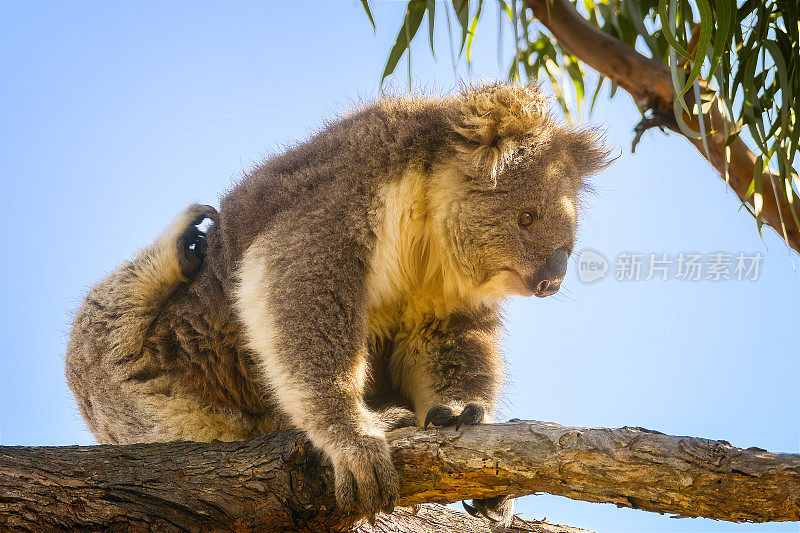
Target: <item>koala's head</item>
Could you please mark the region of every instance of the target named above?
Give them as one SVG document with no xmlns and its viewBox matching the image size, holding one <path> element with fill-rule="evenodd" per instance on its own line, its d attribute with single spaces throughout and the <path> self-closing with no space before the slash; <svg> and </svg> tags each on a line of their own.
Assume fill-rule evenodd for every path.
<svg viewBox="0 0 800 533">
<path fill-rule="evenodd" d="M 449 107 L 452 136 L 448 153 L 437 172 L 432 194 L 434 220 L 451 256 L 451 260 L 473 285 L 489 296 L 505 296 L 513 294 L 547 296 L 557 292 L 566 272 L 567 262 L 575 243 L 581 192 L 586 189 L 585 178 L 608 166 L 608 150 L 603 147 L 596 132 L 557 124 L 548 116 L 546 100 L 536 88 L 505 85 L 494 85 L 469 89 L 449 100 Z"/>
</svg>

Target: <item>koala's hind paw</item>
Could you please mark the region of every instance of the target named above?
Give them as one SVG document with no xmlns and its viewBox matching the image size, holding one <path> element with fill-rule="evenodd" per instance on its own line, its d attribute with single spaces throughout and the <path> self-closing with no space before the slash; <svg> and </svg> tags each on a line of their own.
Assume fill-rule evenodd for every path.
<svg viewBox="0 0 800 533">
<path fill-rule="evenodd" d="M 352 509 L 366 518 L 374 525 L 375 515 L 381 512 L 391 513 L 395 506 L 398 490 L 397 472 L 391 459 L 387 442 L 382 437 L 362 436 L 356 445 L 347 446 L 337 451 L 333 461 L 335 480 L 335 494 L 338 506 L 343 509 Z"/>
<path fill-rule="evenodd" d="M 489 498 L 472 500 L 472 506 L 463 501 L 462 504 L 467 512 L 471 515 L 478 518 L 486 518 L 494 524 L 493 530 L 501 530 L 510 526 L 513 519 L 514 501 L 510 495 L 503 495 Z"/>
<path fill-rule="evenodd" d="M 430 409 L 426 416 L 423 427 L 426 429 L 431 424 L 441 427 L 454 425 L 457 431 L 461 425 L 474 425 L 480 423 L 484 420 L 485 412 L 484 407 L 477 403 L 468 403 L 463 409 L 461 413 L 457 415 L 452 408 L 445 405 L 437 405 Z"/>
<path fill-rule="evenodd" d="M 186 209 L 181 215 L 187 225 L 177 239 L 177 246 L 178 262 L 182 274 L 187 280 L 192 278 L 199 272 L 205 256 L 206 242 L 205 232 L 197 226 L 207 219 L 216 221 L 218 213 L 214 207 L 207 205 L 194 204 Z"/>
</svg>

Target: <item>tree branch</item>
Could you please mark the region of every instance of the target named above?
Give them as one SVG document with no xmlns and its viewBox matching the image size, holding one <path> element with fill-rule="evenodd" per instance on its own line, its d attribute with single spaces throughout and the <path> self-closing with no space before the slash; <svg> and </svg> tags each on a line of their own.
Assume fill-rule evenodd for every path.
<svg viewBox="0 0 800 533">
<path fill-rule="evenodd" d="M 427 431 L 407 427 L 388 435 L 401 482 L 399 505 L 440 502 L 444 503 L 510 493 L 518 496 L 543 492 L 579 499 L 689 517 L 699 516 L 731 521 L 779 521 L 800 519 L 800 455 L 776 454 L 753 448 L 744 451 L 722 441 L 670 436 L 637 428 L 607 429 L 573 428 L 538 422 L 517 422 Z M 145 444 L 121 446 L 59 447 L 0 447 L 0 529 L 12 527 L 43 531 L 58 528 L 126 529 L 132 531 L 205 531 L 219 529 L 274 531 L 297 530 L 341 530 L 352 526 L 355 518 L 337 511 L 332 494 L 332 473 L 299 432 L 287 430 L 244 442 Z"/>
<path fill-rule="evenodd" d="M 605 33 L 585 19 L 568 0 L 526 0 L 526 4 L 562 47 L 604 76 L 612 80 L 629 93 L 640 106 L 653 111 L 657 117 L 673 113 L 674 92 L 668 67 L 639 53 L 629 45 Z M 768 170 L 763 177 L 764 186 L 762 220 L 784 237 L 784 226 L 788 245 L 800 253 L 800 231 L 790 213 L 790 206 L 782 187 L 772 190 L 773 179 L 778 177 Z M 756 156 L 738 136 L 729 147 L 730 153 L 727 182 L 742 202 L 752 204 L 746 194 L 753 177 Z M 701 139 L 687 138 L 721 175 L 725 178 L 725 139 L 722 126 L 725 119 L 713 105 L 704 122 L 715 127 L 706 137 L 710 154 L 706 155 Z M 699 131 L 698 117 L 688 117 L 687 122 L 695 131 Z M 677 133 L 682 133 L 673 119 L 665 125 Z M 800 199 L 792 192 L 792 202 L 800 211 Z M 728 122 L 728 131 L 734 131 L 736 127 Z"/>
<path fill-rule="evenodd" d="M 478 520 L 462 512 L 457 512 L 437 504 L 427 504 L 417 508 L 398 507 L 391 515 L 379 515 L 374 526 L 365 524 L 356 529 L 356 533 L 455 533 L 491 533 L 490 528 L 486 520 Z M 514 524 L 503 533 L 531 532 L 536 533 L 592 533 L 586 530 L 567 526 L 550 524 L 543 521 L 529 521 L 514 517 Z"/>
</svg>

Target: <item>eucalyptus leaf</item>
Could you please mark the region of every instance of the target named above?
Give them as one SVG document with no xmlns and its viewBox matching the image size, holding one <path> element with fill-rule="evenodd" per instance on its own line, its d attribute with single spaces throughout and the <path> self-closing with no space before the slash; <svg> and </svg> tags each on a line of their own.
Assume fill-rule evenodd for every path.
<svg viewBox="0 0 800 533">
<path fill-rule="evenodd" d="M 714 42 L 711 54 L 711 61 L 709 69 L 709 77 L 713 76 L 725 50 L 728 48 L 731 36 L 731 29 L 736 22 L 736 7 L 735 0 L 715 0 L 717 28 L 714 37 Z"/>
<path fill-rule="evenodd" d="M 677 96 L 678 99 L 683 96 L 694 83 L 699 75 L 711 41 L 713 22 L 711 9 L 708 0 L 695 0 L 698 6 L 700 13 L 700 34 L 691 70 L 685 85 Z"/>
<path fill-rule="evenodd" d="M 429 43 L 432 56 L 435 58 L 434 41 L 435 8 L 436 4 L 435 0 L 426 0 L 427 8 L 428 21 L 429 37 Z"/>
<path fill-rule="evenodd" d="M 405 19 L 398 33 L 395 44 L 391 50 L 388 58 L 380 81 L 381 85 L 386 78 L 394 72 L 396 66 L 403 54 L 409 49 L 410 43 L 418 30 L 426 10 L 426 0 L 409 0 L 407 6 Z"/>
<path fill-rule="evenodd" d="M 605 79 L 603 76 L 599 76 L 598 81 L 592 96 L 590 106 L 589 115 L 592 115 L 596 100 L 601 88 L 604 83 Z"/>
<path fill-rule="evenodd" d="M 774 41 L 770 40 L 763 41 L 764 48 L 768 51 L 771 56 L 777 70 L 777 78 L 779 82 L 782 99 L 780 109 L 782 131 L 785 133 L 789 125 L 790 101 L 790 94 L 791 90 L 789 84 L 789 74 L 787 68 L 785 59 L 778 44 Z"/>
<path fill-rule="evenodd" d="M 369 2 L 368 0 L 361 0 L 361 3 L 364 10 L 372 26 L 373 32 L 377 31 L 376 30 L 376 26 L 370 9 Z"/>
<path fill-rule="evenodd" d="M 634 27 L 636 31 L 642 38 L 650 50 L 654 57 L 659 57 L 659 52 L 658 47 L 655 40 L 645 27 L 640 5 L 638 0 L 626 0 L 622 3 L 629 20 Z"/>
<path fill-rule="evenodd" d="M 755 215 L 759 217 L 763 207 L 763 196 L 762 192 L 763 186 L 763 173 L 764 171 L 763 156 L 758 156 L 754 167 L 753 186 L 754 184 L 753 193 L 753 203 Z"/>
<path fill-rule="evenodd" d="M 662 33 L 665 38 L 672 49 L 676 50 L 678 53 L 688 60 L 692 60 L 693 58 L 689 53 L 678 41 L 675 34 L 677 25 L 673 16 L 672 19 L 667 10 L 667 0 L 659 0 L 658 10 L 661 24 Z"/>
<path fill-rule="evenodd" d="M 453 9 L 457 20 L 462 29 L 460 46 L 459 51 L 459 57 L 463 51 L 468 33 L 470 7 L 469 6 L 469 0 L 452 0 Z"/>
<path fill-rule="evenodd" d="M 467 41 L 466 48 L 466 55 L 467 63 L 470 64 L 471 62 L 471 48 L 478 22 L 480 18 L 484 0 L 478 0 L 478 7 L 469 28 Z"/>
</svg>

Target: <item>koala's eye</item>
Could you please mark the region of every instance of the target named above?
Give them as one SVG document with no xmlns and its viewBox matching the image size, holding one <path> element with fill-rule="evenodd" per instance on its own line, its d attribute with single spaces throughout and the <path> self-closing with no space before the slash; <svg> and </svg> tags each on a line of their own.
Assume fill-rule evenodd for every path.
<svg viewBox="0 0 800 533">
<path fill-rule="evenodd" d="M 518 221 L 521 226 L 526 227 L 530 226 L 533 222 L 535 217 L 531 212 L 525 211 L 520 213 Z"/>
</svg>

